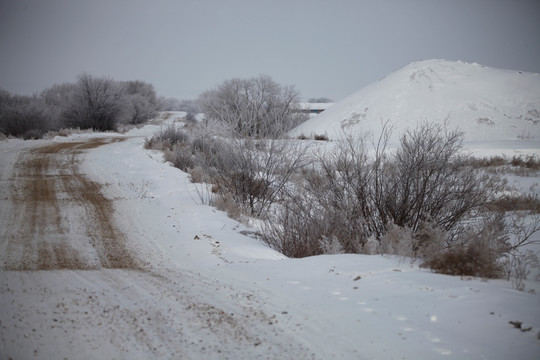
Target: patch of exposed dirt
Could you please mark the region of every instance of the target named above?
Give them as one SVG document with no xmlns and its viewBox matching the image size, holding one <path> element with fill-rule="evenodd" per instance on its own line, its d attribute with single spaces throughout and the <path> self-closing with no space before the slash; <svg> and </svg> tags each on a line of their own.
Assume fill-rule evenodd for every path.
<svg viewBox="0 0 540 360">
<path fill-rule="evenodd" d="M 85 150 L 95 148 L 113 141 L 122 141 L 122 138 L 95 138 L 85 142 L 72 142 L 58 143 L 34 148 L 20 155 L 9 182 L 11 199 L 13 205 L 11 214 L 3 214 L 10 217 L 9 228 L 5 233 L 6 250 L 3 256 L 3 270 L 56 270 L 63 269 L 80 270 L 108 268 L 139 269 L 139 262 L 127 246 L 124 234 L 119 231 L 113 220 L 113 206 L 112 201 L 104 197 L 101 191 L 101 185 L 88 179 L 79 169 L 80 156 Z"/>
</svg>

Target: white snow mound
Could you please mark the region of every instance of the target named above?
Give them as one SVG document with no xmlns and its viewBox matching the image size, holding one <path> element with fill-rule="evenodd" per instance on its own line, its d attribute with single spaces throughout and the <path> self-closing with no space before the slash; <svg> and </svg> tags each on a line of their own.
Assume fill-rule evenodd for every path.
<svg viewBox="0 0 540 360">
<path fill-rule="evenodd" d="M 307 121 L 291 131 L 290 136 L 300 136 L 326 135 L 332 140 L 346 134 L 364 133 L 369 132 L 376 136 L 380 134 L 383 123 L 387 122 L 392 128 L 391 142 L 395 142 L 406 129 L 412 129 L 422 122 L 444 123 L 446 120 L 450 128 L 458 128 L 465 132 L 464 142 L 506 141 L 511 140 L 538 140 L 540 136 L 540 74 L 497 69 L 477 64 L 458 61 L 436 60 L 427 60 L 412 63 L 340 101 L 319 115 Z"/>
</svg>

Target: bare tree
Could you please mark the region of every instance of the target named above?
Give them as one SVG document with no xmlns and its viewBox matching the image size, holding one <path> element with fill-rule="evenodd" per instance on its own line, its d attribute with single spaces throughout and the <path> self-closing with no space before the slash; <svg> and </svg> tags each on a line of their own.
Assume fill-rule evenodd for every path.
<svg viewBox="0 0 540 360">
<path fill-rule="evenodd" d="M 122 93 L 122 122 L 132 124 L 139 124 L 145 122 L 151 118 L 155 117 L 158 106 L 158 100 L 153 85 L 142 81 L 128 81 L 119 83 Z"/>
<path fill-rule="evenodd" d="M 71 100 L 73 99 L 77 90 L 77 85 L 73 83 L 65 83 L 61 84 L 56 84 L 42 91 L 39 96 L 47 105 L 51 113 L 52 129 L 59 129 L 65 126 L 62 115 L 69 105 Z"/>
<path fill-rule="evenodd" d="M 78 77 L 77 88 L 71 99 L 69 104 L 63 113 L 63 117 L 66 124 L 71 127 L 90 128 L 100 131 L 116 130 L 117 123 L 122 110 L 120 102 L 121 92 L 119 86 L 110 79 L 104 78 L 97 78 L 85 73 Z"/>
<path fill-rule="evenodd" d="M 43 100 L 36 96 L 28 96 L 12 95 L 6 91 L 0 91 L 0 132 L 9 135 L 21 137 L 26 139 L 35 138 L 41 138 L 44 133 L 51 129 L 51 114 L 48 107 Z"/>
<path fill-rule="evenodd" d="M 291 86 L 282 86 L 273 81 L 269 76 L 261 75 L 259 77 L 247 79 L 233 79 L 225 81 L 214 89 L 204 92 L 199 98 L 199 103 L 202 111 L 207 118 L 219 121 L 225 124 L 238 135 L 244 137 L 252 137 L 275 138 L 279 136 L 296 125 L 300 114 L 297 110 L 298 106 L 298 92 Z"/>
</svg>

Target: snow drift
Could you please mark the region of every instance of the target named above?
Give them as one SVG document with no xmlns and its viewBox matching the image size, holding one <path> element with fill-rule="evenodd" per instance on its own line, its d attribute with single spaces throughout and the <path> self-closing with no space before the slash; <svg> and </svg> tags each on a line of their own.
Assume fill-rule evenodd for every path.
<svg viewBox="0 0 540 360">
<path fill-rule="evenodd" d="M 418 123 L 425 122 L 447 123 L 452 128 L 458 127 L 465 132 L 465 142 L 471 142 L 519 140 L 532 140 L 540 138 L 540 74 L 497 69 L 459 61 L 427 60 L 412 63 L 394 72 L 382 79 L 366 87 L 337 103 L 321 114 L 309 120 L 291 131 L 291 136 L 307 135 L 325 135 L 334 140 L 344 133 L 352 134 L 370 132 L 376 135 L 380 134 L 383 122 L 393 127 L 391 142 L 395 142 L 404 130 L 416 127 Z"/>
</svg>

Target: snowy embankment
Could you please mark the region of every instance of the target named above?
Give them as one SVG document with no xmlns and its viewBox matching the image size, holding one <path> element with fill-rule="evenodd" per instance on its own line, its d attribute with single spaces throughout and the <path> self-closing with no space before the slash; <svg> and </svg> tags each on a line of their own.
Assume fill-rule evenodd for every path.
<svg viewBox="0 0 540 360">
<path fill-rule="evenodd" d="M 244 315 L 234 318 L 261 333 L 256 347 L 240 341 L 235 348 L 228 348 L 230 358 L 246 358 L 263 354 L 268 358 L 370 359 L 381 358 L 433 359 L 442 358 L 536 359 L 540 353 L 540 290 L 534 282 L 528 283 L 528 288 L 537 287 L 536 294 L 514 291 L 508 282 L 497 280 L 464 279 L 435 274 L 399 259 L 380 256 L 336 255 L 299 259 L 287 259 L 254 239 L 243 235 L 244 227 L 213 208 L 200 204 L 197 186 L 190 183 L 188 175 L 162 162 L 162 154 L 143 149 L 144 136 L 150 136 L 156 129 L 155 125 L 127 133 L 127 140 L 93 150 L 86 155 L 84 166 L 90 175 L 108 185 L 106 195 L 116 199 L 117 211 L 129 236 L 152 268 L 168 269 L 174 273 L 196 274 L 207 297 L 209 289 L 215 288 L 216 298 L 204 300 L 224 308 L 240 304 L 265 314 L 265 321 L 277 330 L 274 334 L 262 328 L 260 322 Z M 509 321 L 522 321 L 524 328 L 533 328 L 523 332 L 510 325 Z M 193 290 L 191 297 L 196 297 L 201 290 Z M 260 346 L 266 350 L 259 352 L 253 351 Z M 224 324 L 213 323 L 218 328 Z"/>
<path fill-rule="evenodd" d="M 440 123 L 447 122 L 450 128 L 457 127 L 465 132 L 465 143 L 474 148 L 478 146 L 485 148 L 485 142 L 504 142 L 511 146 L 524 146 L 517 140 L 536 140 L 534 148 L 538 151 L 540 136 L 540 74 L 498 69 L 456 61 L 436 60 L 426 60 L 412 63 L 390 74 L 379 81 L 367 86 L 335 104 L 327 110 L 291 131 L 292 136 L 301 136 L 326 135 L 332 140 L 339 138 L 343 132 L 349 134 L 370 132 L 377 137 L 380 133 L 383 122 L 393 129 L 391 142 L 395 142 L 406 129 L 414 129 L 420 122 Z"/>
<path fill-rule="evenodd" d="M 300 259 L 288 259 L 252 238 L 241 234 L 247 229 L 214 208 L 200 204 L 196 185 L 190 183 L 188 175 L 163 162 L 161 153 L 143 149 L 144 138 L 160 128 L 149 125 L 125 134 L 126 141 L 112 143 L 85 152 L 81 166 L 89 177 L 104 184 L 104 194 L 115 201 L 117 220 L 139 257 L 146 262 L 147 271 L 110 270 L 92 271 L 1 272 L 2 337 L 7 347 L 0 352 L 5 356 L 71 357 L 98 358 L 181 358 L 388 359 L 484 358 L 495 359 L 536 359 L 540 351 L 540 289 L 534 294 L 512 290 L 510 283 L 500 280 L 463 279 L 435 274 L 397 258 L 359 255 L 331 255 Z M 522 331 L 510 325 L 509 321 L 520 321 L 531 331 Z M 75 135 L 57 142 L 79 140 L 95 135 Z"/>
</svg>

